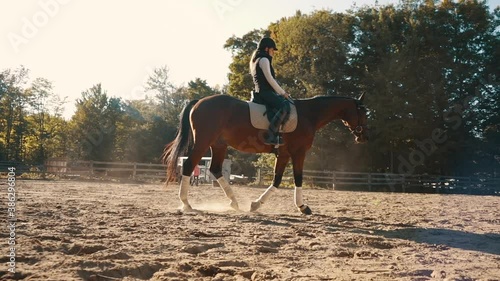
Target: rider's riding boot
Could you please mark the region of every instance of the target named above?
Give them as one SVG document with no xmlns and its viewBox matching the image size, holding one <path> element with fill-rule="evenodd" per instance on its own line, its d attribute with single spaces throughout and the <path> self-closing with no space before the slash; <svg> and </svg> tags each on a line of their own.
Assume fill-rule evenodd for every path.
<svg viewBox="0 0 500 281">
<path fill-rule="evenodd" d="M 265 144 L 273 146 L 280 146 L 284 145 L 282 138 L 278 132 L 274 132 L 270 130 L 268 130 L 266 139 L 264 141 Z"/>
<path fill-rule="evenodd" d="M 265 144 L 275 146 L 279 146 L 284 145 L 284 143 L 282 137 L 279 132 L 279 128 L 281 125 L 285 116 L 285 113 L 281 110 L 277 112 L 273 118 L 270 123 L 271 123 L 264 141 Z"/>
</svg>

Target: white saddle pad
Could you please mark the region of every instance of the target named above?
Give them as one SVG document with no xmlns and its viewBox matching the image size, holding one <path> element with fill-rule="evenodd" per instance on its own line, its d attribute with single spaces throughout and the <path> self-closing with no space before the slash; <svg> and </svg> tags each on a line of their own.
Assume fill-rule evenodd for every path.
<svg viewBox="0 0 500 281">
<path fill-rule="evenodd" d="M 259 104 L 252 102 L 247 102 L 249 106 L 250 115 L 251 123 L 255 128 L 260 129 L 267 130 L 270 125 L 267 115 L 263 115 L 266 111 L 266 105 Z M 280 127 L 280 132 L 287 133 L 292 132 L 296 129 L 297 125 L 298 117 L 295 105 L 290 104 L 291 110 L 289 118 L 287 122 Z"/>
</svg>

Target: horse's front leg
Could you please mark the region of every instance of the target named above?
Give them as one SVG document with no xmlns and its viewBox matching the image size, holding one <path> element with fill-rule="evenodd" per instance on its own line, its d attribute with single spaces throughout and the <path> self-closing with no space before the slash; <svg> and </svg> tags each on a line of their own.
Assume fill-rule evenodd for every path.
<svg viewBox="0 0 500 281">
<path fill-rule="evenodd" d="M 273 183 L 266 190 L 257 200 L 251 203 L 251 207 L 250 211 L 253 212 L 260 208 L 262 204 L 263 204 L 270 198 L 273 193 L 275 193 L 280 184 L 281 183 L 285 168 L 288 162 L 290 157 L 287 155 L 280 154 L 277 158 L 275 163 Z"/>
<path fill-rule="evenodd" d="M 304 214 L 311 215 L 312 213 L 311 209 L 306 205 L 304 204 L 303 199 L 302 191 L 303 173 L 303 167 L 305 156 L 305 151 L 301 151 L 292 155 L 292 159 L 294 178 L 295 185 L 294 198 L 296 207 Z"/>
</svg>

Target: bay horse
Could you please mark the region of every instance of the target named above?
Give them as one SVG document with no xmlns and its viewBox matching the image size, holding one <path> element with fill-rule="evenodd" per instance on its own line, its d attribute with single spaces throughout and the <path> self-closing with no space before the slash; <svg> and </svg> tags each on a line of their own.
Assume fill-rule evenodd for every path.
<svg viewBox="0 0 500 281">
<path fill-rule="evenodd" d="M 306 99 L 298 99 L 294 101 L 298 116 L 298 122 L 296 128 L 293 132 L 283 134 L 284 145 L 277 148 L 263 143 L 265 131 L 254 128 L 251 123 L 248 102 L 226 95 L 215 95 L 191 101 L 186 105 L 180 115 L 180 125 L 175 139 L 165 147 L 162 158 L 167 167 L 167 183 L 176 178 L 178 158 L 184 154 L 188 155 L 182 167 L 182 176 L 180 181 L 179 198 L 182 203 L 182 210 L 187 211 L 193 210 L 188 201 L 189 178 L 195 166 L 210 147 L 212 155 L 212 161 L 209 169 L 230 200 L 230 206 L 235 209 L 239 209 L 236 198 L 228 182 L 222 175 L 222 165 L 228 145 L 242 152 L 255 153 L 270 153 L 274 151 L 277 156 L 275 164 L 273 182 L 259 198 L 251 203 L 251 211 L 255 211 L 268 200 L 280 185 L 285 168 L 290 159 L 292 160 L 295 187 L 294 194 L 295 205 L 303 214 L 312 214 L 311 209 L 303 203 L 302 192 L 303 168 L 306 151 L 311 147 L 315 133 L 331 121 L 341 119 L 354 136 L 357 143 L 362 143 L 368 141 L 367 112 L 362 103 L 364 94 L 357 98 L 352 98 L 328 96 L 318 96 Z"/>
</svg>

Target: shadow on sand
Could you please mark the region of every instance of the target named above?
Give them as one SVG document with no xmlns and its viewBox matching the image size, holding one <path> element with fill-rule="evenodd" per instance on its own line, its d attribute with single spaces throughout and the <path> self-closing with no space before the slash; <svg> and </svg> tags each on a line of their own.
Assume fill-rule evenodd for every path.
<svg viewBox="0 0 500 281">
<path fill-rule="evenodd" d="M 374 231 L 379 235 L 381 235 L 387 238 L 396 238 L 414 241 L 420 243 L 434 244 L 441 245 L 445 245 L 449 247 L 458 248 L 465 250 L 477 251 L 496 255 L 500 255 L 500 234 L 489 233 L 483 234 L 479 234 L 462 231 L 436 228 L 408 228 L 406 229 L 400 229 L 385 231 Z"/>
<path fill-rule="evenodd" d="M 437 228 L 406 227 L 408 228 L 400 228 L 392 230 L 378 230 L 358 228 L 358 232 L 366 232 L 370 231 L 372 235 L 377 235 L 392 239 L 402 239 L 412 241 L 419 243 L 424 243 L 432 245 L 442 245 L 453 248 L 457 248 L 465 250 L 476 251 L 500 256 L 500 234 L 496 233 L 490 233 L 480 234 L 463 231 Z"/>
<path fill-rule="evenodd" d="M 431 245 L 442 245 L 447 247 L 486 253 L 500 256 L 500 233 L 487 233 L 481 234 L 464 231 L 441 228 L 425 228 L 407 224 L 391 224 L 362 219 L 355 219 L 347 217 L 339 217 L 334 219 L 339 222 L 346 221 L 353 223 L 349 225 L 340 225 L 336 223 L 329 225 L 338 228 L 342 228 L 351 232 L 382 236 L 389 239 L 402 239 L 419 243 L 423 243 Z M 382 226 L 392 228 L 389 230 L 382 230 L 374 226 Z M 330 217 L 322 215 L 318 215 L 324 220 Z M 361 228 L 358 224 L 364 224 Z M 375 227 L 367 227 L 367 224 Z"/>
</svg>

